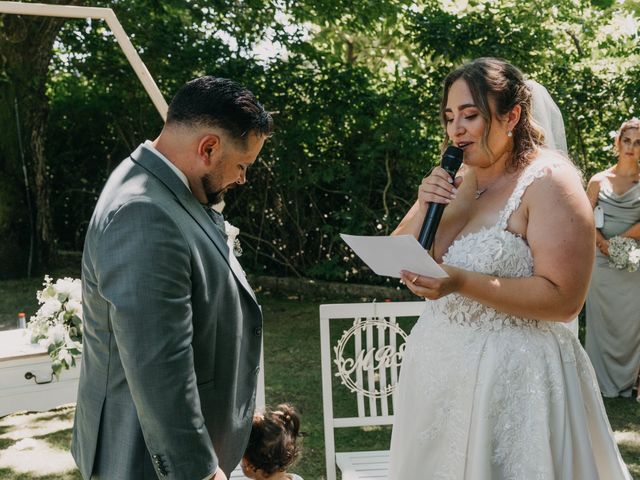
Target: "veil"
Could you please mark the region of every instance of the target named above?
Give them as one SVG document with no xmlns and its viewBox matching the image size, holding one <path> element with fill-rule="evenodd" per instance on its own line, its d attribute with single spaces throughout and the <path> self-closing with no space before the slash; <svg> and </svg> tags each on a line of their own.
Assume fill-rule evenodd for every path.
<svg viewBox="0 0 640 480">
<path fill-rule="evenodd" d="M 545 146 L 550 149 L 561 152 L 568 160 L 568 151 L 564 124 L 562 114 L 559 108 L 545 87 L 534 80 L 527 80 L 526 84 L 530 90 L 532 95 L 532 115 L 534 120 L 543 131 L 545 136 Z M 578 321 L 578 317 L 570 322 L 565 324 L 577 337 L 579 328 Z"/>
<path fill-rule="evenodd" d="M 568 156 L 568 151 L 564 124 L 562 114 L 559 108 L 545 87 L 534 80 L 527 80 L 526 83 L 532 94 L 532 114 L 535 121 L 542 129 L 545 135 L 545 146 L 550 149 L 562 152 L 564 156 Z"/>
</svg>

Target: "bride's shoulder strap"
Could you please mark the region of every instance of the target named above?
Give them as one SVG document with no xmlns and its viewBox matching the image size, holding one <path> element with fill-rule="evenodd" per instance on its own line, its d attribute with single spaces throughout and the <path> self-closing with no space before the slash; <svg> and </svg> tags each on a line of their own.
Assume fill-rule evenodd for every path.
<svg viewBox="0 0 640 480">
<path fill-rule="evenodd" d="M 546 176 L 555 171 L 568 167 L 578 172 L 577 168 L 564 156 L 554 151 L 546 149 L 542 149 L 529 165 L 525 167 L 517 182 L 515 189 L 508 200 L 500 218 L 499 223 L 502 228 L 506 228 L 509 219 L 511 215 L 520 205 L 525 191 L 535 180 Z"/>
</svg>

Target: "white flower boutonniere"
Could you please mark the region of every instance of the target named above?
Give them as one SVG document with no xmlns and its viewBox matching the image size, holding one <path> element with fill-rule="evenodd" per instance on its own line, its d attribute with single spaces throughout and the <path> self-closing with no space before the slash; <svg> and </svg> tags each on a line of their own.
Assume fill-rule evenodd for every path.
<svg viewBox="0 0 640 480">
<path fill-rule="evenodd" d="M 225 233 L 227 237 L 227 243 L 228 247 L 232 250 L 235 256 L 238 257 L 242 255 L 242 249 L 238 237 L 240 230 L 226 221 L 224 222 L 225 228 Z"/>
</svg>

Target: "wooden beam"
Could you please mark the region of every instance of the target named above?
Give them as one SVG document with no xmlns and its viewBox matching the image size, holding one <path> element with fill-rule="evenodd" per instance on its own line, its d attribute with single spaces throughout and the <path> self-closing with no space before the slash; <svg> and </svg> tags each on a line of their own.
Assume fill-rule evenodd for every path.
<svg viewBox="0 0 640 480">
<path fill-rule="evenodd" d="M 0 13 L 23 15 L 46 16 L 69 18 L 89 18 L 105 20 L 115 37 L 122 50 L 162 118 L 166 120 L 168 106 L 163 96 L 145 65 L 135 49 L 112 9 L 107 8 L 60 5 L 51 5 L 47 4 L 0 1 Z"/>
</svg>

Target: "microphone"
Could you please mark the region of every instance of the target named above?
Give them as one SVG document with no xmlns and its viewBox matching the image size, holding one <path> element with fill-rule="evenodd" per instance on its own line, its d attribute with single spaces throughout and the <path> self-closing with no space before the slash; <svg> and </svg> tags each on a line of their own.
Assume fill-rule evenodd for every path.
<svg viewBox="0 0 640 480">
<path fill-rule="evenodd" d="M 446 204 L 432 202 L 429 205 L 428 210 L 422 225 L 418 239 L 419 243 L 428 251 L 431 247 Z M 462 163 L 463 157 L 463 150 L 452 145 L 447 147 L 442 157 L 441 166 L 454 180 L 456 174 Z"/>
</svg>

